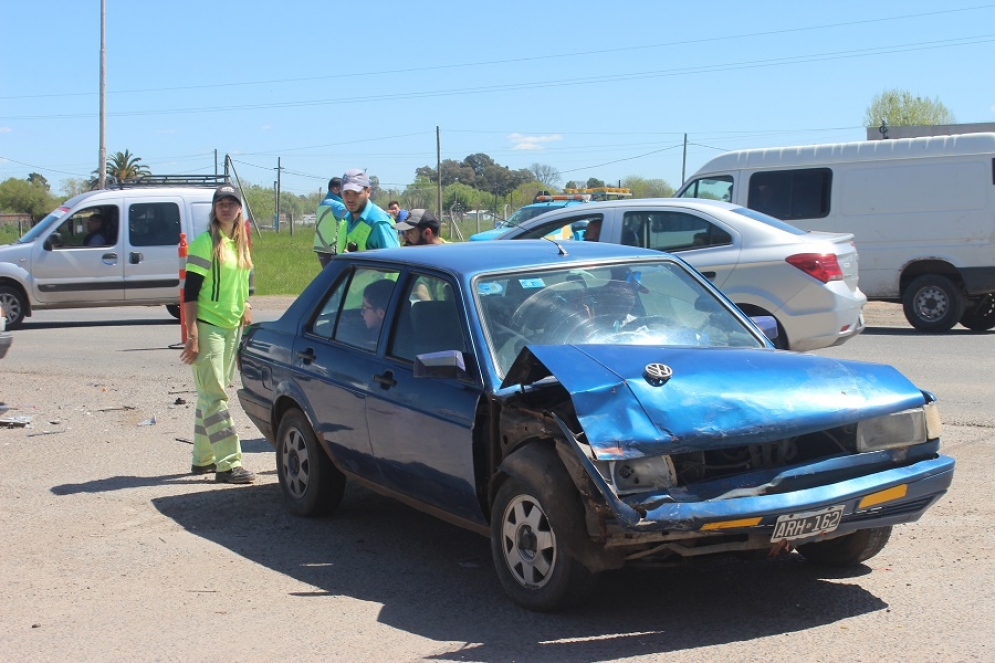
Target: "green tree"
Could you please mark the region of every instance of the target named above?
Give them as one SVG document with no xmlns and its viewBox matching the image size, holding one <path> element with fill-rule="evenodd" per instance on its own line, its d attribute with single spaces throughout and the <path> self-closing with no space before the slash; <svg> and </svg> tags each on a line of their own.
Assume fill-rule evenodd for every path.
<svg viewBox="0 0 995 663">
<path fill-rule="evenodd" d="M 45 177 L 38 173 L 30 173 L 27 179 L 32 184 L 37 186 L 41 186 L 45 191 L 50 191 L 50 185 Z"/>
<path fill-rule="evenodd" d="M 592 177 L 587 180 L 585 187 L 588 188 L 593 188 L 604 187 L 606 186 L 605 182 L 596 178 Z"/>
<path fill-rule="evenodd" d="M 884 123 L 890 126 L 915 126 L 952 124 L 956 122 L 955 115 L 936 98 L 930 99 L 912 95 L 909 91 L 893 89 L 877 95 L 865 112 L 864 121 L 866 127 L 877 127 Z"/>
<path fill-rule="evenodd" d="M 622 180 L 622 186 L 631 190 L 632 198 L 646 198 L 671 197 L 675 190 L 664 179 L 649 179 L 634 175 L 631 175 Z"/>
<path fill-rule="evenodd" d="M 63 195 L 68 199 L 92 189 L 93 180 L 89 180 L 84 178 L 68 178 L 60 181 L 60 189 Z"/>
<path fill-rule="evenodd" d="M 35 220 L 41 219 L 58 204 L 56 199 L 47 191 L 46 187 L 38 183 L 33 183 L 25 179 L 10 178 L 0 184 L 0 212 L 29 214 Z"/>
<path fill-rule="evenodd" d="M 107 158 L 105 166 L 107 175 L 120 180 L 138 177 L 138 176 L 150 174 L 148 167 L 141 163 L 141 159 L 131 154 L 127 149 L 123 152 L 117 152 Z M 97 174 L 96 170 L 93 174 Z"/>
<path fill-rule="evenodd" d="M 549 165 L 537 163 L 533 163 L 528 168 L 535 180 L 542 184 L 545 188 L 550 189 L 556 188 L 559 184 L 561 177 L 560 171 L 554 167 Z"/>
</svg>

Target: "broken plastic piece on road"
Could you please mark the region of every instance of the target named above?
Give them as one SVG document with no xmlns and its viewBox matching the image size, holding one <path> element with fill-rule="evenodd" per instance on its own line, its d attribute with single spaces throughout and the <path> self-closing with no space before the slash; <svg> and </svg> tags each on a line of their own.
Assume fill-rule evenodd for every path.
<svg viewBox="0 0 995 663">
<path fill-rule="evenodd" d="M 140 426 L 149 426 L 154 425 L 156 424 L 156 420 L 155 416 L 152 417 L 137 424 Z"/>
</svg>

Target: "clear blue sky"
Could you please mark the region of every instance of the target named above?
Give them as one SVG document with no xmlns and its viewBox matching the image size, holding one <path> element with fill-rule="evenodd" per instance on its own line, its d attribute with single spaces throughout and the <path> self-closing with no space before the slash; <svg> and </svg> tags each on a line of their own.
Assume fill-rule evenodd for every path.
<svg viewBox="0 0 995 663">
<path fill-rule="evenodd" d="M 791 1 L 631 2 L 399 2 L 391 0 L 362 4 L 292 0 L 278 2 L 213 0 L 160 2 L 107 0 L 107 153 L 129 149 L 156 173 L 214 173 L 214 153 L 232 155 L 242 179 L 270 187 L 281 157 L 283 189 L 303 194 L 324 188 L 328 178 L 352 167 L 365 168 L 387 187 L 405 187 L 419 166 L 436 164 L 436 126 L 441 128 L 442 159 L 482 152 L 513 169 L 543 162 L 560 170 L 564 181 L 594 177 L 613 182 L 632 174 L 681 184 L 683 135 L 688 134 L 687 175 L 724 150 L 865 139 L 862 115 L 874 96 L 893 87 L 942 101 L 961 122 L 995 122 L 995 3 L 837 0 L 820 3 Z M 100 0 L 1 0 L 0 9 L 0 179 L 43 173 L 56 192 L 67 177 L 88 177 L 98 164 Z"/>
</svg>

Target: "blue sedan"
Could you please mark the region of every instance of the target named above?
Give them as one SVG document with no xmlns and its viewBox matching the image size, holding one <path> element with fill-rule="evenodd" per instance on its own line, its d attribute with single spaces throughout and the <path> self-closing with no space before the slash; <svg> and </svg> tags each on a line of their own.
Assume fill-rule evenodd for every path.
<svg viewBox="0 0 995 663">
<path fill-rule="evenodd" d="M 703 277 L 676 256 L 611 244 L 525 240 L 382 250 L 337 256 L 278 320 L 247 328 L 239 353 L 244 410 L 275 448 L 279 483 L 292 513 L 307 516 L 329 514 L 339 505 L 347 478 L 490 537 L 496 572 L 510 599 L 531 610 L 555 610 L 580 600 L 591 590 L 600 572 L 633 563 L 669 564 L 729 554 L 784 554 L 794 550 L 816 564 L 858 565 L 883 549 L 895 524 L 915 521 L 944 494 L 952 481 L 954 460 L 939 453 L 940 421 L 935 400 L 892 367 L 775 350 L 768 337 L 777 333 L 773 319 L 749 319 Z"/>
</svg>

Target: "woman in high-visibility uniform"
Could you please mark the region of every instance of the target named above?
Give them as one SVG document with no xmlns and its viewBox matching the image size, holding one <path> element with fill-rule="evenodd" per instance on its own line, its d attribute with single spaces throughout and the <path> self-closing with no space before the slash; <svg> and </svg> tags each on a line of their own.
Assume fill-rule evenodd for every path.
<svg viewBox="0 0 995 663">
<path fill-rule="evenodd" d="M 227 387 L 234 375 L 234 362 L 241 326 L 251 324 L 251 306 L 248 302 L 249 276 L 252 267 L 247 228 L 241 218 L 241 199 L 233 186 L 227 184 L 217 188 L 213 199 L 209 228 L 189 245 L 184 290 L 184 317 L 187 339 L 180 359 L 192 365 L 197 394 L 192 471 L 196 474 L 215 472 L 216 482 L 252 483 L 256 475 L 243 467 L 240 441 L 229 413 Z"/>
</svg>

